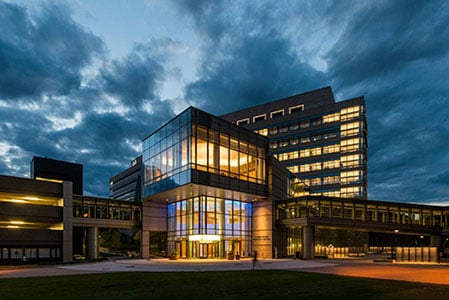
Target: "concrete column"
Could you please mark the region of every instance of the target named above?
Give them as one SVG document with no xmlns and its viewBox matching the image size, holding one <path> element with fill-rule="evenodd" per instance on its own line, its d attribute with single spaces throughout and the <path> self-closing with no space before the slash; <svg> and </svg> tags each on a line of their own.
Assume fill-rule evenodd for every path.
<svg viewBox="0 0 449 300">
<path fill-rule="evenodd" d="M 63 187 L 63 227 L 62 250 L 62 254 L 63 262 L 71 262 L 73 259 L 73 187 L 72 182 L 67 182 L 65 181 L 62 183 Z"/>
<path fill-rule="evenodd" d="M 150 231 L 142 229 L 141 234 L 141 248 L 140 253 L 141 251 L 141 257 L 144 259 L 148 259 L 150 258 L 149 253 L 149 247 L 150 235 Z"/>
<path fill-rule="evenodd" d="M 90 259 L 97 259 L 99 258 L 98 243 L 98 228 L 96 227 L 88 227 L 87 230 L 86 246 L 87 258 Z"/>
<path fill-rule="evenodd" d="M 302 229 L 302 240 L 303 246 L 302 244 L 303 252 L 303 258 L 306 259 L 313 259 L 315 258 L 314 254 L 315 248 L 315 236 L 314 238 L 315 231 L 315 227 L 313 226 L 303 226 Z"/>
<path fill-rule="evenodd" d="M 442 244 L 442 240 L 441 236 L 437 235 L 431 235 L 430 238 L 430 246 L 432 247 L 436 247 L 441 248 Z"/>
</svg>

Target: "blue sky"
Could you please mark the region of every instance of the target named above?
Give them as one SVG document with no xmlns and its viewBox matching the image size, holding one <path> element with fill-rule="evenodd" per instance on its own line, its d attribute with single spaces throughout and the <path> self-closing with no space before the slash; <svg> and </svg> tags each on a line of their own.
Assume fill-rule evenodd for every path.
<svg viewBox="0 0 449 300">
<path fill-rule="evenodd" d="M 279 1 L 168 1 L 164 0 L 130 1 L 0 1 L 0 169 L 0 174 L 29 177 L 29 163 L 33 155 L 83 163 L 85 172 L 85 193 L 107 197 L 109 178 L 125 168 L 139 153 L 141 139 L 191 104 L 216 115 L 330 85 L 338 101 L 365 94 L 368 120 L 368 194 L 370 199 L 428 203 L 449 203 L 449 1 Z"/>
</svg>

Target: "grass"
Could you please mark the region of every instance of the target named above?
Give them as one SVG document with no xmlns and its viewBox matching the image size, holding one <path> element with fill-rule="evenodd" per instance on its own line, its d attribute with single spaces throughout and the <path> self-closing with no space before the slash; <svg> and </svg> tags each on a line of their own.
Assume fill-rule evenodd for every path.
<svg viewBox="0 0 449 300">
<path fill-rule="evenodd" d="M 43 299 L 47 300 L 56 299 L 68 300 L 73 299 L 87 299 L 91 300 L 108 299 L 235 299 L 374 299 L 447 299 L 449 292 L 449 286 L 347 277 L 331 275 L 285 271 L 241 271 L 237 272 L 188 272 L 166 273 L 133 272 L 125 273 L 111 273 L 63 276 L 10 279 L 0 279 L 0 299 Z"/>
</svg>

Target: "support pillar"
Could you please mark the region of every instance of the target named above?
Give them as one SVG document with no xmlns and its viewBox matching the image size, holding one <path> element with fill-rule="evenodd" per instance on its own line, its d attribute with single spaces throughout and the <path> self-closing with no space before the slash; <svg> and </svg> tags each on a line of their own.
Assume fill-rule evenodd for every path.
<svg viewBox="0 0 449 300">
<path fill-rule="evenodd" d="M 141 257 L 144 259 L 148 259 L 150 258 L 149 251 L 150 233 L 150 231 L 142 229 L 141 234 L 141 242 L 140 240 L 141 248 Z"/>
<path fill-rule="evenodd" d="M 96 227 L 88 227 L 87 230 L 86 246 L 87 258 L 90 259 L 97 259 L 99 258 L 98 249 L 98 228 Z"/>
<path fill-rule="evenodd" d="M 62 224 L 63 222 L 62 253 L 62 258 L 64 263 L 68 262 L 72 262 L 73 258 L 73 186 L 72 182 L 68 182 L 64 181 L 62 184 L 63 188 L 63 217 Z"/>
<path fill-rule="evenodd" d="M 431 235 L 430 238 L 430 246 L 432 247 L 436 247 L 441 248 L 442 244 L 442 240 L 441 236 L 437 235 Z"/>
<path fill-rule="evenodd" d="M 315 226 L 303 226 L 302 229 L 302 240 L 303 246 L 302 244 L 303 252 L 303 258 L 306 259 L 314 259 L 315 257 Z"/>
</svg>

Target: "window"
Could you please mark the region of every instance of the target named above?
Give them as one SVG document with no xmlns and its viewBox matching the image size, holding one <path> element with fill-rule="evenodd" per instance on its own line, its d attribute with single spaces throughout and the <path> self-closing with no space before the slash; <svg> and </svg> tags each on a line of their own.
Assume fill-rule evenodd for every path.
<svg viewBox="0 0 449 300">
<path fill-rule="evenodd" d="M 282 133 L 288 132 L 288 126 L 283 126 L 279 128 L 279 132 Z"/>
<path fill-rule="evenodd" d="M 351 106 L 353 107 L 349 107 L 341 109 L 341 121 L 350 120 L 359 117 L 361 113 L 363 110 L 363 106 Z"/>
<path fill-rule="evenodd" d="M 270 113 L 270 117 L 271 119 L 279 117 L 284 116 L 284 109 L 280 109 L 280 110 L 273 111 Z"/>
<path fill-rule="evenodd" d="M 338 160 L 333 160 L 331 161 L 324 161 L 323 164 L 323 169 L 330 169 L 339 168 L 340 164 L 340 161 Z"/>
<path fill-rule="evenodd" d="M 255 132 L 263 136 L 267 136 L 268 134 L 268 129 L 266 128 L 258 130 L 255 131 Z"/>
<path fill-rule="evenodd" d="M 253 123 L 256 123 L 260 121 L 266 120 L 266 114 L 263 114 L 255 116 L 253 118 Z"/>
<path fill-rule="evenodd" d="M 310 122 L 308 121 L 304 121 L 300 123 L 300 128 L 308 128 L 310 126 Z"/>
<path fill-rule="evenodd" d="M 326 154 L 332 153 L 336 153 L 340 151 L 340 146 L 338 145 L 331 145 L 323 147 L 323 153 Z"/>
<path fill-rule="evenodd" d="M 295 113 L 298 112 L 304 111 L 304 104 L 300 104 L 300 105 L 293 106 L 289 108 L 289 114 Z"/>
<path fill-rule="evenodd" d="M 241 126 L 244 125 L 248 125 L 250 123 L 249 118 L 245 118 L 247 119 L 238 120 L 237 123 L 236 121 L 237 125 Z"/>
<path fill-rule="evenodd" d="M 287 147 L 288 145 L 288 141 L 280 141 L 279 144 L 280 147 Z"/>
<path fill-rule="evenodd" d="M 337 132 L 327 132 L 329 133 L 324 133 L 323 135 L 323 139 L 328 139 L 337 137 Z"/>
<path fill-rule="evenodd" d="M 301 139 L 301 143 L 309 143 L 311 141 L 310 138 L 311 137 L 304 137 L 302 138 Z"/>
<path fill-rule="evenodd" d="M 293 123 L 295 124 L 290 124 L 289 129 L 291 131 L 297 130 L 299 128 L 299 124 L 297 123 Z"/>
<path fill-rule="evenodd" d="M 337 113 L 335 113 L 323 116 L 323 123 L 330 123 L 339 121 L 340 117 L 340 115 L 337 111 Z"/>
<path fill-rule="evenodd" d="M 276 135 L 278 132 L 278 128 L 276 127 L 271 127 L 273 128 L 269 128 L 269 134 L 272 135 Z"/>
<path fill-rule="evenodd" d="M 318 119 L 313 119 L 312 121 L 312 125 L 315 126 L 321 125 L 322 123 L 322 119 L 320 118 L 316 118 Z"/>
</svg>

